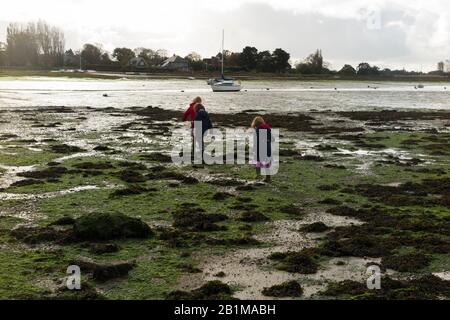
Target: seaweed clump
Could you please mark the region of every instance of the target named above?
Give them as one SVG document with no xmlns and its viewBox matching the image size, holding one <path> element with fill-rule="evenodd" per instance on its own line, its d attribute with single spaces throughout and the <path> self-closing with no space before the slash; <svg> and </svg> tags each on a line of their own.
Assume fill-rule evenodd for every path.
<svg viewBox="0 0 450 320">
<path fill-rule="evenodd" d="M 430 257 L 420 252 L 415 252 L 411 253 L 386 256 L 382 258 L 381 265 L 382 263 L 383 267 L 391 269 L 402 272 L 412 272 L 417 271 L 427 266 L 430 261 Z"/>
<path fill-rule="evenodd" d="M 241 214 L 238 218 L 239 221 L 248 222 L 259 222 L 268 221 L 269 219 L 268 217 L 261 213 L 253 211 L 245 211 L 241 213 Z"/>
<path fill-rule="evenodd" d="M 309 274 L 313 274 L 317 272 L 319 265 L 317 261 L 318 256 L 314 250 L 304 249 L 303 251 L 297 252 L 274 253 L 269 256 L 269 259 L 277 261 L 275 265 L 277 269 L 293 273 Z"/>
<path fill-rule="evenodd" d="M 289 281 L 284 283 L 263 289 L 262 292 L 263 295 L 273 297 L 299 297 L 303 294 L 303 290 L 299 283 L 296 281 Z"/>
<path fill-rule="evenodd" d="M 84 150 L 76 146 L 73 146 L 65 144 L 62 144 L 58 145 L 53 145 L 50 147 L 52 152 L 62 154 L 69 154 L 74 153 L 83 152 Z"/>
<path fill-rule="evenodd" d="M 226 230 L 226 226 L 220 226 L 215 223 L 229 219 L 226 215 L 220 214 L 208 214 L 204 213 L 202 209 L 193 207 L 191 210 L 181 210 L 173 213 L 174 222 L 173 223 L 173 227 L 189 231 L 196 231 L 205 232 Z"/>
<path fill-rule="evenodd" d="M 369 290 L 366 284 L 351 280 L 347 280 L 335 283 L 330 283 L 326 289 L 319 294 L 325 296 L 331 296 L 335 297 L 362 300 L 381 300 L 434 300 L 440 298 L 450 298 L 450 281 L 447 281 L 433 275 L 426 275 L 419 278 L 408 280 L 396 280 L 387 276 L 381 278 L 381 288 L 378 290 Z"/>
<path fill-rule="evenodd" d="M 232 296 L 232 290 L 228 285 L 223 283 L 219 281 L 210 281 L 202 286 L 189 292 L 179 290 L 170 292 L 167 296 L 167 300 L 236 300 Z"/>
<path fill-rule="evenodd" d="M 302 227 L 301 230 L 306 232 L 319 233 L 324 232 L 329 230 L 330 228 L 322 222 L 316 222 L 309 224 Z"/>
<path fill-rule="evenodd" d="M 78 265 L 83 271 L 88 273 L 92 273 L 92 278 L 100 282 L 105 282 L 112 279 L 119 278 L 126 276 L 136 265 L 135 261 L 129 262 L 121 262 L 123 261 L 108 263 L 99 263 L 86 259 L 79 259 L 73 262 L 74 265 Z"/>
<path fill-rule="evenodd" d="M 75 236 L 79 239 L 86 240 L 107 240 L 121 238 L 146 238 L 152 235 L 153 232 L 148 225 L 141 220 L 136 218 L 130 217 L 120 213 L 92 213 L 90 214 L 84 215 L 76 220 L 73 228 Z"/>
</svg>

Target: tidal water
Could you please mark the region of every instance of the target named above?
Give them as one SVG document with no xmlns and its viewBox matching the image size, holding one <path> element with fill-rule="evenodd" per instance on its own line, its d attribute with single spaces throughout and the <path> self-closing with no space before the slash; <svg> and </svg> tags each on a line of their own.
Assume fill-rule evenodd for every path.
<svg viewBox="0 0 450 320">
<path fill-rule="evenodd" d="M 284 112 L 318 110 L 362 110 L 385 109 L 441 109 L 450 110 L 450 83 L 424 83 L 424 88 L 416 88 L 420 83 L 406 82 L 327 81 L 243 81 L 243 91 L 239 93 L 213 93 L 204 80 L 154 80 L 132 79 L 104 80 L 39 77 L 27 78 L 0 78 L 0 109 L 54 106 L 67 106 L 71 107 L 86 106 L 97 108 L 113 107 L 117 108 L 153 106 L 170 109 L 184 109 L 190 100 L 197 95 L 201 96 L 209 111 L 218 112 L 237 112 L 247 110 L 255 110 L 267 112 Z"/>
</svg>

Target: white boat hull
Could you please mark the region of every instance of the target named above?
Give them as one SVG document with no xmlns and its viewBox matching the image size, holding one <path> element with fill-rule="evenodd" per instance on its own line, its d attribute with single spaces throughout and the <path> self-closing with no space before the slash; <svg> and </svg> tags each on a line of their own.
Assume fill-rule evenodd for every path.
<svg viewBox="0 0 450 320">
<path fill-rule="evenodd" d="M 220 83 L 215 83 L 217 84 L 212 84 L 211 87 L 214 93 L 215 92 L 238 92 L 242 90 L 242 86 L 240 84 L 224 85 Z"/>
</svg>

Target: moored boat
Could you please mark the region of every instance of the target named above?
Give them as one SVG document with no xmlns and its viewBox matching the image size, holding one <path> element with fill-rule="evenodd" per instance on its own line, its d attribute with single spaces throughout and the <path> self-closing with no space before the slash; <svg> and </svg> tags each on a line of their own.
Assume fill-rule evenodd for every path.
<svg viewBox="0 0 450 320">
<path fill-rule="evenodd" d="M 237 81 L 233 78 L 224 76 L 224 32 L 223 30 L 222 45 L 222 74 L 221 78 L 209 79 L 206 83 L 211 86 L 213 92 L 237 92 L 241 91 L 242 87 L 241 81 Z"/>
</svg>

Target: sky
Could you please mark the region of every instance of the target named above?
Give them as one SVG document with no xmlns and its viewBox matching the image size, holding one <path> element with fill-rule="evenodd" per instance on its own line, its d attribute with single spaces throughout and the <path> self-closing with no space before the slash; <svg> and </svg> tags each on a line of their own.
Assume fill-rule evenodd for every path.
<svg viewBox="0 0 450 320">
<path fill-rule="evenodd" d="M 164 48 L 171 54 L 175 53 L 182 56 L 194 51 L 205 57 L 217 54 L 221 49 L 221 32 L 225 28 L 225 48 L 231 51 L 240 51 L 247 45 L 254 46 L 262 51 L 282 48 L 291 54 L 292 63 L 301 61 L 318 48 L 322 49 L 324 59 L 336 70 L 346 63 L 356 66 L 361 61 L 384 67 L 423 71 L 435 70 L 438 61 L 450 59 L 450 1 L 446 0 L 223 0 L 134 0 L 129 2 L 120 0 L 4 0 L 0 13 L 0 41 L 5 41 L 7 23 L 12 22 L 24 22 L 42 19 L 63 29 L 66 36 L 66 48 L 78 49 L 85 43 L 101 43 L 105 50 L 111 51 L 116 47 L 146 47 L 154 49 Z"/>
</svg>

